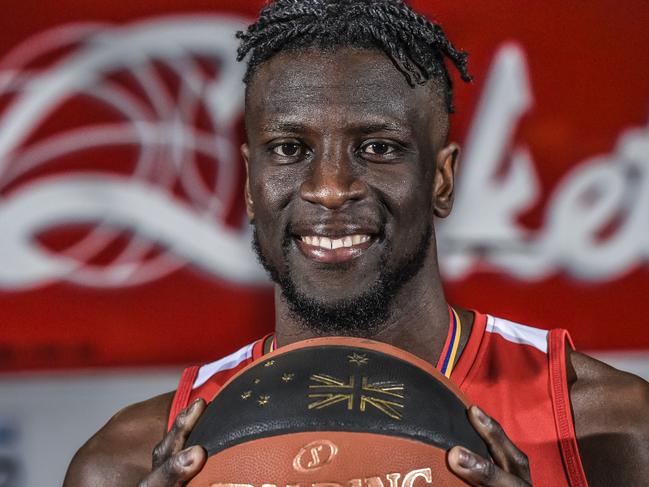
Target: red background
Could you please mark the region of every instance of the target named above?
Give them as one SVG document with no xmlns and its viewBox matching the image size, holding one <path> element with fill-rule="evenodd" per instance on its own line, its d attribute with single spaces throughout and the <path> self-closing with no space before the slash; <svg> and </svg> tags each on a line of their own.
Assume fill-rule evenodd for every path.
<svg viewBox="0 0 649 487">
<path fill-rule="evenodd" d="M 533 155 L 544 193 L 539 204 L 520 219 L 529 229 L 539 228 L 549 195 L 571 168 L 591 157 L 612 152 L 623 129 L 646 126 L 649 116 L 649 9 L 645 0 L 573 2 L 557 0 L 526 2 L 499 0 L 478 2 L 465 0 L 448 3 L 415 1 L 413 5 L 441 23 L 454 43 L 471 53 L 472 84 L 456 83 L 456 113 L 452 120 L 454 138 L 463 142 L 494 55 L 501 43 L 513 40 L 526 52 L 535 104 L 517 127 L 516 141 L 525 141 Z M 160 280 L 139 286 L 113 290 L 86 288 L 66 283 L 55 283 L 32 290 L 0 291 L 0 370 L 122 365 L 174 364 L 212 359 L 273 329 L 273 299 L 270 287 L 237 286 L 188 266 Z M 537 283 L 523 282 L 505 274 L 483 271 L 447 285 L 449 299 L 454 303 L 542 327 L 568 327 L 581 349 L 649 349 L 643 302 L 649 294 L 649 270 L 646 262 L 639 262 L 635 269 L 617 280 L 585 283 L 562 273 Z M 34 0 L 8 1 L 4 9 L 12 14 L 0 18 L 0 56 L 33 35 L 60 24 L 91 21 L 125 23 L 162 15 L 208 12 L 229 12 L 253 17 L 261 3 L 208 0 L 127 2 L 122 0 L 83 2 L 67 0 L 47 4 Z M 54 243 L 64 241 L 75 229 L 66 229 L 50 237 Z M 66 115 L 65 120 L 84 119 L 81 106 L 76 113 Z M 102 156 L 98 153 L 96 161 L 101 168 Z M 241 213 L 240 205 L 231 211 Z M 77 169 L 72 161 L 67 168 Z"/>
</svg>

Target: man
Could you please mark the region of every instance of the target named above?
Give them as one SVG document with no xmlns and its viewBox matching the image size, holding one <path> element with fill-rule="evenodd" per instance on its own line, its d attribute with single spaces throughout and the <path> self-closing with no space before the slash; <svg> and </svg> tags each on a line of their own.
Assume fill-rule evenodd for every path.
<svg viewBox="0 0 649 487">
<path fill-rule="evenodd" d="M 479 406 L 468 410 L 469 420 L 488 445 L 492 459 L 484 459 L 457 446 L 448 452 L 448 465 L 458 476 L 477 486 L 553 485 L 645 485 L 649 474 L 649 384 L 573 351 L 565 331 L 546 332 L 448 306 L 443 293 L 436 256 L 434 217 L 446 217 L 452 209 L 459 146 L 447 141 L 452 99 L 451 81 L 443 61 L 445 57 L 456 66 L 467 81 L 466 54 L 456 50 L 441 30 L 398 0 L 280 0 L 264 8 L 257 23 L 241 34 L 240 59 L 249 54 L 246 99 L 247 143 L 241 148 L 247 166 L 246 205 L 255 230 L 254 247 L 276 285 L 276 333 L 221 361 L 187 370 L 177 391 L 123 409 L 77 453 L 67 474 L 66 485 L 120 485 L 173 486 L 191 479 L 206 461 L 201 448 L 181 450 L 187 435 L 208 402 L 226 378 L 269 349 L 314 336 L 331 335 L 365 336 L 403 348 L 440 367 Z"/>
</svg>

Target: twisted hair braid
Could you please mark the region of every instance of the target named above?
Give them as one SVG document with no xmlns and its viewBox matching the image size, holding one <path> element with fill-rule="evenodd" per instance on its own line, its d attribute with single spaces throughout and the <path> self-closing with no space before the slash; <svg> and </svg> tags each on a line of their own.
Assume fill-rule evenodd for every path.
<svg viewBox="0 0 649 487">
<path fill-rule="evenodd" d="M 236 59 L 241 62 L 248 56 L 248 64 L 244 82 L 248 84 L 259 66 L 280 52 L 314 47 L 319 48 L 351 47 L 380 49 L 389 57 L 411 86 L 422 85 L 433 79 L 442 88 L 448 113 L 453 111 L 453 84 L 444 60 L 450 61 L 454 65 L 463 81 L 472 81 L 467 66 L 468 53 L 455 48 L 446 36 L 441 27 L 414 11 L 402 0 L 276 0 L 269 3 L 261 10 L 259 19 L 237 35 L 241 42 Z"/>
</svg>

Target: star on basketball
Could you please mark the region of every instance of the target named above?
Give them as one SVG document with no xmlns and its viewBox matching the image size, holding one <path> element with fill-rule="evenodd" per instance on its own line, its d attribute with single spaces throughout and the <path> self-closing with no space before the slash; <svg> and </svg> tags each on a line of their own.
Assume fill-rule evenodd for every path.
<svg viewBox="0 0 649 487">
<path fill-rule="evenodd" d="M 369 362 L 369 358 L 364 354 L 360 354 L 355 352 L 354 353 L 348 356 L 348 359 L 349 363 L 355 364 L 359 366 L 361 366 L 365 365 Z"/>
<path fill-rule="evenodd" d="M 266 395 L 259 396 L 257 403 L 260 406 L 264 406 L 268 404 L 270 400 L 270 396 Z"/>
</svg>

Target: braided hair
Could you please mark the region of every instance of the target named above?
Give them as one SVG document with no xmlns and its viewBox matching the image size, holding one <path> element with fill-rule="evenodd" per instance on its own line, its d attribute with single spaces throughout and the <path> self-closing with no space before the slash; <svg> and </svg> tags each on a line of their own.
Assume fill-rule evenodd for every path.
<svg viewBox="0 0 649 487">
<path fill-rule="evenodd" d="M 262 9 L 258 20 L 243 31 L 237 32 L 237 38 L 242 39 L 236 60 L 241 61 L 249 55 L 248 64 L 244 82 L 248 85 L 260 65 L 282 51 L 306 49 L 312 47 L 323 49 L 347 47 L 380 49 L 387 55 L 412 87 L 425 84 L 431 79 L 437 81 L 442 90 L 448 113 L 453 112 L 453 84 L 444 60 L 449 59 L 458 71 L 462 80 L 467 82 L 472 80 L 467 68 L 467 53 L 456 49 L 448 39 L 440 26 L 414 11 L 402 0 L 276 0 L 269 3 Z"/>
</svg>

